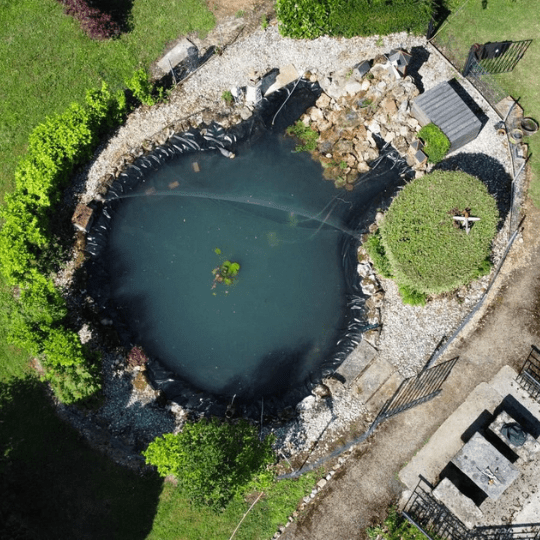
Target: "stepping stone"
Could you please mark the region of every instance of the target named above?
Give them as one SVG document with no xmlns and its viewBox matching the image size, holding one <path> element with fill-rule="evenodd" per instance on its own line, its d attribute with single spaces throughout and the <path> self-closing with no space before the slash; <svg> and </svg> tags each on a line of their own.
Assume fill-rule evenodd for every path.
<svg viewBox="0 0 540 540">
<path fill-rule="evenodd" d="M 92 223 L 93 219 L 93 210 L 86 205 L 81 203 L 77 205 L 75 212 L 72 218 L 72 222 L 75 228 L 80 231 L 87 233 Z"/>
</svg>

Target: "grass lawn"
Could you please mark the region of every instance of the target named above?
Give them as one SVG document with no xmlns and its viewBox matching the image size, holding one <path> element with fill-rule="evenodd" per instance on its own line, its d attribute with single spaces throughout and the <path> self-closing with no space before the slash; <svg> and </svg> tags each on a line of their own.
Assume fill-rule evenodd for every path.
<svg viewBox="0 0 540 540">
<path fill-rule="evenodd" d="M 20 378 L 12 378 L 9 383 L 0 383 L 0 538 L 13 538 L 119 540 L 151 539 L 156 540 L 228 540 L 251 503 L 236 499 L 220 514 L 205 508 L 193 508 L 174 486 L 163 482 L 156 473 L 139 474 L 120 466 L 87 445 L 76 431 L 57 417 L 42 384 L 33 375 Z M 316 478 L 313 472 L 297 480 L 285 480 L 273 485 L 248 515 L 236 535 L 237 540 L 259 540 L 271 537 L 280 525 L 284 524 L 300 499 L 311 491 Z"/>
<path fill-rule="evenodd" d="M 123 87 L 123 80 L 139 67 L 148 67 L 163 51 L 166 44 L 181 35 L 194 31 L 207 32 L 214 24 L 214 18 L 202 0 L 133 0 L 130 10 L 132 31 L 121 35 L 119 39 L 104 41 L 93 41 L 82 32 L 77 21 L 63 13 L 63 6 L 56 0 L 28 0 L 20 1 L 0 0 L 0 195 L 11 189 L 13 174 L 18 158 L 24 150 L 29 133 L 47 115 L 64 110 L 73 101 L 82 101 L 86 90 L 99 86 L 102 79 L 115 89 Z"/>
<path fill-rule="evenodd" d="M 78 22 L 63 13 L 63 8 L 57 0 L 26 0 L 19 2 L 0 0 L 0 202 L 13 186 L 13 176 L 18 159 L 25 150 L 28 137 L 32 129 L 48 115 L 64 111 L 69 104 L 75 101 L 82 102 L 87 89 L 98 87 L 104 79 L 114 90 L 123 87 L 123 81 L 138 67 L 146 67 L 162 53 L 167 43 L 186 33 L 193 31 L 207 32 L 214 25 L 214 18 L 202 0 L 134 0 L 130 9 L 131 31 L 114 40 L 104 41 L 92 41 L 80 29 Z M 5 344 L 5 332 L 0 327 L 0 381 L 9 376 L 25 374 L 26 355 Z"/>
<path fill-rule="evenodd" d="M 441 28 L 435 39 L 438 44 L 446 44 L 455 51 L 454 59 L 462 67 L 472 44 L 510 40 L 515 41 L 533 39 L 532 44 L 512 72 L 493 76 L 495 80 L 511 95 L 517 100 L 524 109 L 524 114 L 540 121 L 540 79 L 538 75 L 540 64 L 540 20 L 537 3 L 524 0 L 487 0 L 485 9 L 483 9 L 481 0 L 465 0 L 449 19 L 447 24 Z M 524 140 L 529 144 L 531 154 L 532 178 L 529 192 L 536 206 L 540 206 L 540 132 Z"/>
</svg>

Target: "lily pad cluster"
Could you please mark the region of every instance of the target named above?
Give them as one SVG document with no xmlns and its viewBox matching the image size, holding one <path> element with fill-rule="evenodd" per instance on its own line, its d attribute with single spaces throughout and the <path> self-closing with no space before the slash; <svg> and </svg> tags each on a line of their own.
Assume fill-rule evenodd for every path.
<svg viewBox="0 0 540 540">
<path fill-rule="evenodd" d="M 212 290 L 216 287 L 218 283 L 222 283 L 228 286 L 232 285 L 235 281 L 238 275 L 240 269 L 240 265 L 238 262 L 234 262 L 226 260 L 218 266 L 211 271 L 214 276 L 214 281 L 213 279 Z M 221 254 L 221 249 L 220 251 L 218 247 L 215 251 L 217 255 Z"/>
</svg>

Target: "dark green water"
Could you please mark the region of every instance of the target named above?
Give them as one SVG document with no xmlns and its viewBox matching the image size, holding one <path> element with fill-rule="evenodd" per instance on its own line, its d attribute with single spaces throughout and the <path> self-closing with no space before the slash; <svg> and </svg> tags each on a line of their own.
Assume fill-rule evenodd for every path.
<svg viewBox="0 0 540 540">
<path fill-rule="evenodd" d="M 351 206 L 331 183 L 323 180 L 321 167 L 306 154 L 290 153 L 295 143 L 281 137 L 269 137 L 229 160 L 217 153 L 197 153 L 168 164 L 148 178 L 140 191 L 123 199 L 113 220 L 106 259 L 112 278 L 113 299 L 132 329 L 134 338 L 152 356 L 199 388 L 216 394 L 249 397 L 280 393 L 302 382 L 332 351 L 343 325 L 345 305 L 345 292 L 340 247 L 342 216 Z M 214 288 L 212 270 L 227 259 L 242 265 L 236 281 L 231 287 L 220 283 Z M 192 170 L 196 160 L 201 172 Z M 154 194 L 144 194 L 150 188 Z"/>
</svg>

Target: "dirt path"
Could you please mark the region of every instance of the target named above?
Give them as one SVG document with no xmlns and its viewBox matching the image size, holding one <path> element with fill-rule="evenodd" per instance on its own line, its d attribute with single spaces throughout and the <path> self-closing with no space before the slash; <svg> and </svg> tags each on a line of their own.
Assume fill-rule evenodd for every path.
<svg viewBox="0 0 540 540">
<path fill-rule="evenodd" d="M 460 360 L 444 386 L 442 395 L 428 403 L 401 414 L 382 425 L 371 439 L 357 448 L 342 470 L 332 479 L 318 497 L 281 536 L 282 540 L 349 540 L 366 538 L 365 528 L 383 520 L 388 506 L 396 500 L 403 488 L 397 476 L 398 472 L 423 445 L 446 418 L 461 404 L 472 389 L 481 382 L 488 381 L 506 363 L 519 370 L 532 344 L 540 344 L 539 304 L 540 290 L 540 239 L 537 233 L 540 228 L 540 211 L 528 205 L 522 242 L 515 243 L 496 287 L 490 294 L 488 307 L 445 355 L 442 360 L 460 356 Z"/>
</svg>

